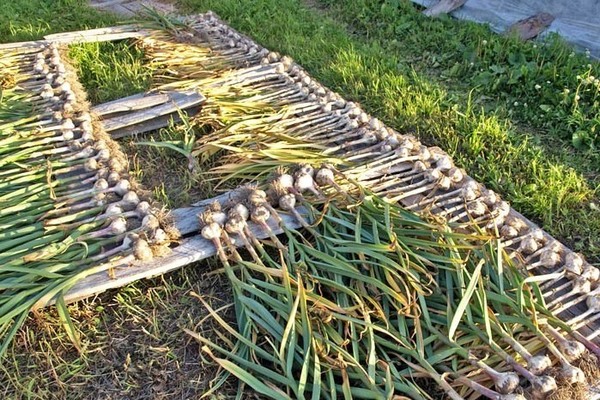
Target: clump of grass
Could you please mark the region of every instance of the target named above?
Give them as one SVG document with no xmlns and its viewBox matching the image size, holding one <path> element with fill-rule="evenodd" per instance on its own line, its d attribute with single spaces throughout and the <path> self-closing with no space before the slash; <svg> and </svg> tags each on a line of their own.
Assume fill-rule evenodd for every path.
<svg viewBox="0 0 600 400">
<path fill-rule="evenodd" d="M 171 121 L 168 127 L 152 133 L 138 137 L 133 137 L 124 144 L 126 152 L 133 155 L 133 174 L 144 186 L 153 190 L 154 198 L 170 209 L 188 206 L 196 201 L 214 196 L 212 183 L 203 180 L 202 175 L 211 166 L 206 164 L 198 165 L 195 158 L 191 154 L 191 147 L 202 133 L 201 129 L 193 123 L 193 119 L 184 113 L 180 113 L 180 122 Z"/>
<path fill-rule="evenodd" d="M 408 1 L 386 1 L 380 5 L 370 1 L 326 0 L 322 2 L 333 9 L 355 28 L 405 60 L 416 59 L 416 70 L 436 72 L 445 80 L 458 81 L 478 94 L 499 100 L 490 104 L 490 108 L 500 105 L 508 115 L 569 143 L 579 150 L 596 150 L 600 144 L 598 113 L 600 63 L 590 59 L 589 50 L 583 53 L 575 51 L 556 34 L 549 35 L 542 42 L 523 42 L 514 37 L 493 34 L 487 27 L 473 23 L 455 21 L 448 17 L 433 19 L 420 15 L 419 10 Z M 414 34 L 426 31 L 426 35 Z"/>
<path fill-rule="evenodd" d="M 150 87 L 151 69 L 143 63 L 143 52 L 134 44 L 125 40 L 124 42 L 103 42 L 80 44 L 74 45 L 70 47 L 69 55 L 74 65 L 79 71 L 79 79 L 87 91 L 89 101 L 93 104 L 98 104 L 146 91 Z"/>
</svg>

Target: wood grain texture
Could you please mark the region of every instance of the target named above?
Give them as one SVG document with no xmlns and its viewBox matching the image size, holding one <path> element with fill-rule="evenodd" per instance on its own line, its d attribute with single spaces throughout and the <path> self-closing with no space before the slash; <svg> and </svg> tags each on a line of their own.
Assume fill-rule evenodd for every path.
<svg viewBox="0 0 600 400">
<path fill-rule="evenodd" d="M 146 122 L 196 106 L 198 106 L 205 101 L 205 97 L 196 92 L 168 92 L 166 97 L 159 95 L 151 95 L 147 101 L 144 97 L 125 100 L 122 104 L 117 103 L 113 105 L 118 110 L 135 110 L 135 112 L 130 112 L 123 115 L 119 115 L 102 120 L 105 131 L 110 132 Z M 100 110 L 106 115 L 113 112 L 107 111 L 106 107 L 100 107 Z"/>
</svg>

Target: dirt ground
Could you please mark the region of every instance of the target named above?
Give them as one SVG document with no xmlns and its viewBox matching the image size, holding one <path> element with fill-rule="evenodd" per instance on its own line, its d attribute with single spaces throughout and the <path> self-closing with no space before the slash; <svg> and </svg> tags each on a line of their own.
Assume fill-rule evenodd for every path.
<svg viewBox="0 0 600 400">
<path fill-rule="evenodd" d="M 146 9 L 154 9 L 163 13 L 176 13 L 176 8 L 173 2 L 166 0 L 91 0 L 90 5 L 96 9 L 126 16 L 132 16 Z"/>
</svg>

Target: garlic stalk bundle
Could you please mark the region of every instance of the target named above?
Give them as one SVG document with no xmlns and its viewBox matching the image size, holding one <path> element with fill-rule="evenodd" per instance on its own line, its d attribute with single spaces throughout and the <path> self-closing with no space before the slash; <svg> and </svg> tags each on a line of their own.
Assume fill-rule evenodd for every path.
<svg viewBox="0 0 600 400">
<path fill-rule="evenodd" d="M 121 217 L 118 217 L 111 222 L 108 226 L 97 231 L 91 232 L 81 236 L 76 240 L 81 241 L 86 241 L 91 239 L 95 239 L 108 236 L 114 236 L 128 232 L 127 231 L 127 223 L 125 219 Z"/>
<path fill-rule="evenodd" d="M 214 222 L 215 223 L 222 227 L 226 223 L 227 219 L 227 214 L 222 211 L 220 203 L 215 201 L 206 209 L 198 215 L 199 220 L 202 227 L 209 225 Z"/>
<path fill-rule="evenodd" d="M 500 233 L 503 238 L 510 239 L 514 239 L 518 237 L 524 230 L 528 228 L 525 222 L 520 218 L 514 215 L 509 214 L 507 217 L 503 226 L 501 229 Z M 506 246 L 506 240 L 503 244 Z"/>
<path fill-rule="evenodd" d="M 280 196 L 278 202 L 279 207 L 283 210 L 291 213 L 298 221 L 302 226 L 306 228 L 310 228 L 310 225 L 308 223 L 296 209 L 296 197 L 292 194 L 288 193 Z"/>
<path fill-rule="evenodd" d="M 558 360 L 561 366 L 561 367 L 558 373 L 559 376 L 566 381 L 571 384 L 582 384 L 586 383 L 586 379 L 583 371 L 579 368 L 572 365 L 564 354 L 556 347 L 552 341 L 545 336 L 543 332 L 539 331 L 538 336 L 546 345 L 548 349 Z"/>
<path fill-rule="evenodd" d="M 460 383 L 470 388 L 475 392 L 488 399 L 493 400 L 527 400 L 520 394 L 504 394 L 500 393 L 478 383 L 473 380 L 463 376 L 456 377 L 456 382 Z M 450 396 L 450 392 L 446 394 Z"/>
<path fill-rule="evenodd" d="M 448 222 L 453 223 L 458 222 L 466 218 L 472 219 L 483 216 L 488 212 L 488 209 L 484 202 L 478 199 L 468 204 L 465 211 L 452 217 L 452 218 L 448 219 Z"/>
<path fill-rule="evenodd" d="M 136 207 L 140 202 L 140 200 L 136 192 L 130 190 L 126 193 L 125 193 L 120 201 L 114 203 L 120 205 L 123 209 L 127 211 L 135 209 Z"/>
<path fill-rule="evenodd" d="M 492 208 L 491 212 L 492 218 L 487 223 L 485 227 L 489 230 L 494 230 L 499 228 L 503 226 L 507 216 L 510 214 L 511 208 L 509 204 L 505 201 L 500 201 Z M 479 220 L 483 220 L 483 217 L 480 217 Z"/>
<path fill-rule="evenodd" d="M 302 194 L 308 191 L 312 193 L 318 197 L 323 197 L 322 193 L 317 187 L 312 175 L 302 172 L 295 174 L 294 187 L 298 193 Z"/>
<path fill-rule="evenodd" d="M 227 214 L 228 218 L 231 218 L 236 216 L 241 218 L 244 222 L 248 220 L 250 215 L 250 211 L 248 209 L 245 205 L 241 203 L 238 203 L 229 209 Z"/>
<path fill-rule="evenodd" d="M 436 164 L 433 166 L 441 171 L 448 171 L 454 168 L 455 168 L 452 160 L 451 157 L 446 154 L 445 154 L 436 159 L 432 164 Z"/>
<path fill-rule="evenodd" d="M 518 363 L 511 357 L 507 357 L 506 362 L 512 366 L 514 370 L 530 382 L 531 386 L 531 391 L 535 398 L 545 398 L 549 394 L 556 390 L 558 386 L 555 379 L 548 375 L 535 375 L 530 371 Z"/>
<path fill-rule="evenodd" d="M 572 362 L 580 358 L 586 351 L 586 347 L 581 342 L 574 340 L 569 340 L 564 337 L 561 333 L 550 325 L 546 325 L 545 328 L 550 334 L 557 342 L 561 351 L 569 362 Z"/>
<path fill-rule="evenodd" d="M 514 392 L 519 386 L 519 378 L 517 374 L 513 372 L 499 372 L 490 367 L 482 361 L 475 358 L 471 356 L 469 360 L 471 364 L 480 368 L 491 378 L 498 393 L 503 394 L 509 394 Z"/>
<path fill-rule="evenodd" d="M 438 188 L 446 189 L 450 187 L 450 182 L 448 178 L 442 174 L 441 170 L 435 169 L 425 171 L 423 180 L 414 184 L 398 187 L 392 187 L 392 190 L 378 191 L 376 193 L 390 198 L 390 202 L 398 202 L 403 199 Z"/>
<path fill-rule="evenodd" d="M 400 166 L 400 170 L 408 171 L 412 169 L 412 165 L 401 165 L 410 162 L 416 162 L 420 161 L 429 167 L 428 161 L 430 154 L 428 149 L 426 146 L 422 146 L 413 153 L 412 150 L 409 156 L 403 156 L 403 148 L 399 147 L 394 150 L 392 154 L 385 154 L 372 160 L 368 163 L 362 166 L 355 167 L 345 172 L 349 177 L 356 177 L 359 181 L 365 176 L 372 176 L 389 174 L 396 166 Z"/>
<path fill-rule="evenodd" d="M 94 183 L 94 187 L 91 189 L 87 189 L 71 193 L 55 199 L 58 204 L 64 202 L 67 204 L 72 203 L 80 199 L 88 197 L 92 195 L 101 194 L 114 193 L 122 197 L 131 189 L 131 185 L 129 181 L 125 179 L 119 180 L 114 186 L 110 187 L 108 182 L 105 178 L 100 178 Z"/>
<path fill-rule="evenodd" d="M 214 242 L 214 241 L 219 239 L 221 235 L 222 229 L 221 225 L 215 222 L 211 222 L 207 224 L 201 229 L 201 234 L 204 239 L 210 240 Z"/>
<path fill-rule="evenodd" d="M 587 279 L 592 283 L 597 284 L 600 280 L 600 269 L 590 264 L 585 264 L 581 273 L 581 276 L 586 279 Z"/>
<path fill-rule="evenodd" d="M 600 295 L 600 286 L 586 293 L 582 293 L 582 294 L 575 297 L 571 300 L 565 303 L 560 303 L 558 307 L 552 309 L 552 312 L 557 315 L 574 306 L 584 301 L 587 301 L 590 296 L 596 296 Z M 574 331 L 572 334 L 576 333 Z"/>
<path fill-rule="evenodd" d="M 147 213 L 142 219 L 142 221 L 141 226 L 136 230 L 145 231 L 151 234 L 157 229 L 160 227 L 160 222 L 156 216 L 150 213 Z"/>
<path fill-rule="evenodd" d="M 418 177 L 423 176 L 425 172 L 429 170 L 429 165 L 421 161 L 417 161 L 411 166 L 397 167 L 393 167 L 380 173 L 374 176 L 364 177 L 359 177 L 359 179 L 363 185 L 367 186 L 371 190 L 381 190 L 394 185 L 401 181 L 410 181 Z M 346 172 L 347 177 L 353 175 Z"/>
<path fill-rule="evenodd" d="M 265 208 L 268 212 L 269 216 L 266 217 L 265 221 L 271 216 L 276 219 L 277 223 L 281 226 L 283 225 L 283 220 L 279 216 L 276 211 L 267 199 L 267 195 L 265 191 L 253 187 L 247 188 L 248 194 L 247 200 L 249 204 L 252 209 L 251 214 L 251 219 L 253 213 L 255 209 L 261 207 Z M 279 196 L 283 193 L 276 191 L 277 185 L 272 185 L 271 189 L 273 189 L 274 199 L 278 204 L 279 200 Z"/>
<path fill-rule="evenodd" d="M 422 207 L 431 203 L 436 208 L 443 209 L 440 213 L 442 215 L 447 215 L 462 208 L 464 206 L 462 205 L 453 208 L 445 209 L 448 206 L 457 203 L 467 203 L 476 199 L 480 196 L 480 186 L 474 179 L 470 179 L 462 184 L 462 186 L 452 191 L 435 196 L 427 197 L 427 196 L 417 203 L 408 206 L 407 209 L 414 209 L 418 207 Z"/>
<path fill-rule="evenodd" d="M 249 235 L 253 235 L 248 228 L 246 221 L 240 213 L 236 212 L 232 212 L 225 224 L 225 228 L 226 232 L 237 235 L 242 241 L 246 249 L 250 254 L 256 263 L 262 264 L 261 258 L 256 251 L 253 245 L 249 239 Z"/>
<path fill-rule="evenodd" d="M 588 293 L 586 300 L 586 304 L 588 308 L 586 311 L 571 319 L 565 322 L 574 329 L 578 329 L 582 326 L 593 322 L 600 319 L 600 295 L 595 293 Z"/>
<path fill-rule="evenodd" d="M 540 248 L 539 243 L 545 242 L 545 236 L 542 230 L 538 228 L 533 228 L 535 229 L 530 229 L 522 235 L 518 236 L 504 242 L 504 247 L 510 247 L 518 242 L 521 242 L 527 239 L 533 240 L 537 243 L 534 250 L 533 250 L 528 254 L 531 254 Z M 515 221 L 516 219 L 511 220 Z"/>
<path fill-rule="evenodd" d="M 387 138 L 383 139 L 381 145 L 381 151 L 384 153 L 388 153 L 401 146 L 405 151 L 403 154 L 398 154 L 402 157 L 406 157 L 410 155 L 412 148 L 407 145 L 403 143 L 401 144 L 397 134 L 393 133 L 394 134 L 389 134 Z"/>
<path fill-rule="evenodd" d="M 534 252 L 530 255 L 525 258 L 524 262 L 527 264 L 531 263 L 536 258 L 541 258 L 545 254 L 555 253 L 560 255 L 563 251 L 563 246 L 556 240 L 547 243 Z"/>
<path fill-rule="evenodd" d="M 552 366 L 552 362 L 548 356 L 544 354 L 536 355 L 532 355 L 527 349 L 511 336 L 503 332 L 502 334 L 503 340 L 509 344 L 527 363 L 527 368 L 532 374 L 537 376 L 541 375 Z"/>
<path fill-rule="evenodd" d="M 152 238 L 151 244 L 161 245 L 166 244 L 167 244 L 172 240 L 169 236 L 163 229 L 159 228 L 157 229 L 156 229 Z"/>
<path fill-rule="evenodd" d="M 148 261 L 153 259 L 153 253 L 151 248 L 147 241 L 142 239 L 138 237 L 135 241 L 133 247 L 133 254 L 135 258 L 141 261 Z"/>
<path fill-rule="evenodd" d="M 315 173 L 315 182 L 320 186 L 327 186 L 327 185 L 331 186 L 339 193 L 343 193 L 344 191 L 340 185 L 335 181 L 335 176 L 332 167 L 324 165 Z"/>
<path fill-rule="evenodd" d="M 250 220 L 255 223 L 259 225 L 269 236 L 270 240 L 280 249 L 284 251 L 285 247 L 277 237 L 271 228 L 268 224 L 268 221 L 271 216 L 271 213 L 268 208 L 263 205 L 252 205 L 250 213 Z"/>
<path fill-rule="evenodd" d="M 571 290 L 557 297 L 555 297 L 547 303 L 547 307 L 550 309 L 556 305 L 561 304 L 565 300 L 573 296 L 591 292 L 591 285 L 590 281 L 584 278 L 580 277 L 576 277 L 569 280 L 564 284 L 555 288 L 551 288 L 543 292 L 544 297 L 552 296 L 556 293 L 559 293 L 563 290 L 569 286 L 572 286 Z"/>
<path fill-rule="evenodd" d="M 294 188 L 294 177 L 290 174 L 287 173 L 283 167 L 278 167 L 272 175 L 269 181 L 278 185 L 278 186 L 287 190 Z"/>
<path fill-rule="evenodd" d="M 541 248 L 540 242 L 533 237 L 529 235 L 525 235 L 523 239 L 521 239 L 518 247 L 513 252 L 509 253 L 509 258 L 515 258 L 519 254 L 526 256 L 530 255 L 534 253 Z M 503 244 L 507 247 L 509 247 L 511 241 L 508 241 Z"/>
<path fill-rule="evenodd" d="M 148 227 L 150 226 L 149 230 L 153 230 L 151 227 L 157 227 L 158 221 L 151 213 L 150 205 L 145 200 L 136 205 L 136 210 L 124 211 L 120 203 L 113 203 L 108 205 L 102 214 L 85 219 L 78 219 L 73 223 L 66 225 L 61 225 L 61 229 L 67 230 L 74 229 L 81 225 L 98 221 L 102 221 L 107 219 L 111 220 L 115 218 L 115 217 L 128 218 L 134 217 L 142 221 L 142 227 Z M 61 218 L 54 218 L 56 219 L 44 221 L 44 226 L 49 227 L 49 226 L 62 224 Z M 95 210 L 100 210 L 104 208 L 104 204 L 100 204 Z M 87 215 L 93 209 L 83 213 Z M 71 218 L 73 214 L 71 214 L 64 218 Z"/>
<path fill-rule="evenodd" d="M 538 261 L 530 264 L 526 266 L 527 271 L 531 271 L 541 267 L 546 268 L 552 268 L 558 265 L 561 261 L 561 254 L 553 249 L 549 249 L 546 251 L 542 252 L 540 256 Z"/>
</svg>

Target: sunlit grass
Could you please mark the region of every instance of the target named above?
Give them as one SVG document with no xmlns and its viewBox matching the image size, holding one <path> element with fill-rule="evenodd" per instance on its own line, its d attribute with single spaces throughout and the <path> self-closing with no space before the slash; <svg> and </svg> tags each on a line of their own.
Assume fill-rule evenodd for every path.
<svg viewBox="0 0 600 400">
<path fill-rule="evenodd" d="M 18 0 L 14 1 L 3 1 L 0 10 L 0 42 L 14 42 L 40 39 L 44 35 L 52 33 L 114 25 L 118 20 L 116 16 L 98 12 L 87 6 L 86 0 Z"/>
</svg>

